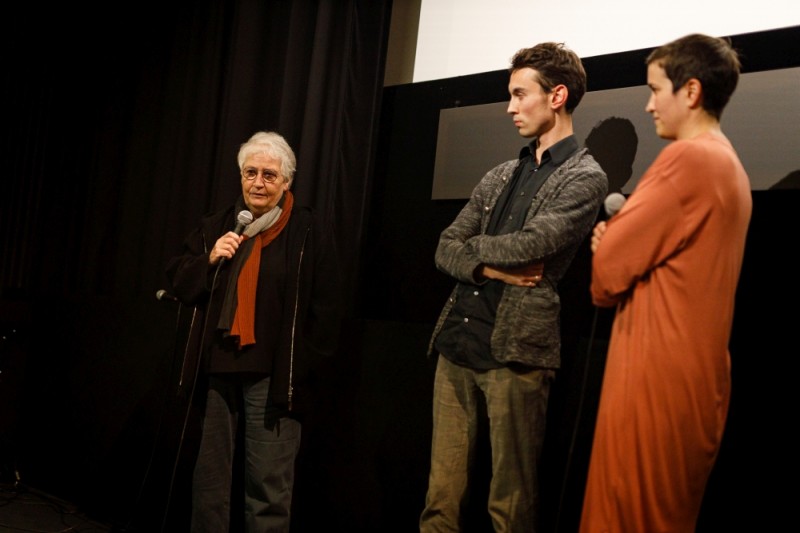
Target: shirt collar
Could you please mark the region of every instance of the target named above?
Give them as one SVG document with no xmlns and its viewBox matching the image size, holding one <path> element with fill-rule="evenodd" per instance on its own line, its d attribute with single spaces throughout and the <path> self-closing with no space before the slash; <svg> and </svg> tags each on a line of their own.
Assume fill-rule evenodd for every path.
<svg viewBox="0 0 800 533">
<path fill-rule="evenodd" d="M 542 155 L 543 161 L 548 151 L 552 161 L 555 165 L 559 165 L 565 161 L 577 151 L 579 147 L 577 139 L 574 134 L 566 137 L 548 148 Z M 529 144 L 520 149 L 519 160 L 535 153 L 537 139 L 535 136 Z"/>
</svg>

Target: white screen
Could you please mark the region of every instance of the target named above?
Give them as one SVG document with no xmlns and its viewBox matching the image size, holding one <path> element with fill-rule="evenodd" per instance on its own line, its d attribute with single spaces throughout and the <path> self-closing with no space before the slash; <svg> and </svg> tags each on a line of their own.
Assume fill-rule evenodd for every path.
<svg viewBox="0 0 800 533">
<path fill-rule="evenodd" d="M 511 57 L 518 49 L 546 41 L 563 42 L 583 58 L 658 46 L 686 34 L 697 32 L 718 36 L 726 36 L 800 25 L 800 9 L 796 0 L 761 0 L 757 2 L 736 2 L 729 0 L 674 0 L 661 4 L 636 0 L 574 0 L 570 2 L 545 2 L 541 0 L 421 0 L 413 83 L 506 69 Z"/>
</svg>

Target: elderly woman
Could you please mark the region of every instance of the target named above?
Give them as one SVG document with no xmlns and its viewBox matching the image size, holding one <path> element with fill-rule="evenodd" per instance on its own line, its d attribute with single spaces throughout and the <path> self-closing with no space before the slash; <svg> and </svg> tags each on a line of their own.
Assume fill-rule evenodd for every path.
<svg viewBox="0 0 800 533">
<path fill-rule="evenodd" d="M 199 350 L 198 369 L 207 393 L 195 397 L 204 398 L 202 432 L 192 485 L 192 531 L 225 532 L 229 529 L 234 458 L 236 444 L 243 444 L 246 531 L 289 531 L 295 462 L 300 444 L 302 415 L 308 403 L 307 382 L 317 360 L 334 352 L 339 330 L 340 302 L 337 259 L 332 238 L 310 208 L 296 206 L 290 190 L 297 162 L 292 149 L 281 135 L 273 132 L 258 132 L 242 145 L 238 155 L 242 193 L 233 206 L 203 218 L 199 226 L 186 238 L 181 254 L 169 260 L 166 272 L 174 293 L 184 304 L 198 306 L 203 320 L 195 320 L 188 342 Z M 239 443 L 237 429 L 241 423 L 245 440 Z"/>
</svg>

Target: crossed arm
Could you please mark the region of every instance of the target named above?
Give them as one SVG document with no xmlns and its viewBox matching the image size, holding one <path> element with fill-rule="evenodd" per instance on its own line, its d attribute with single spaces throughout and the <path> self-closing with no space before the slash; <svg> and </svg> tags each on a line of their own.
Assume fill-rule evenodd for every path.
<svg viewBox="0 0 800 533">
<path fill-rule="evenodd" d="M 534 264 L 511 268 L 493 267 L 488 265 L 482 264 L 476 269 L 476 279 L 486 278 L 498 280 L 510 285 L 534 287 L 541 279 L 544 267 L 544 263 L 532 263 Z"/>
</svg>

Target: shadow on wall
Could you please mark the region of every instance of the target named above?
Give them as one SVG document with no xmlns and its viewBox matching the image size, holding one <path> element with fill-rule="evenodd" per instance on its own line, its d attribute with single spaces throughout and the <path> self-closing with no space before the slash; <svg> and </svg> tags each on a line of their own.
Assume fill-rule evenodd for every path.
<svg viewBox="0 0 800 533">
<path fill-rule="evenodd" d="M 771 186 L 770 185 L 770 190 L 783 189 L 800 189 L 800 169 L 792 171 L 783 178 Z"/>
<path fill-rule="evenodd" d="M 632 169 L 638 146 L 638 137 L 634 126 L 630 120 L 613 116 L 602 120 L 595 125 L 588 135 L 585 141 L 585 146 L 607 174 L 609 185 L 608 193 L 622 192 L 622 189 L 632 176 Z"/>
</svg>

